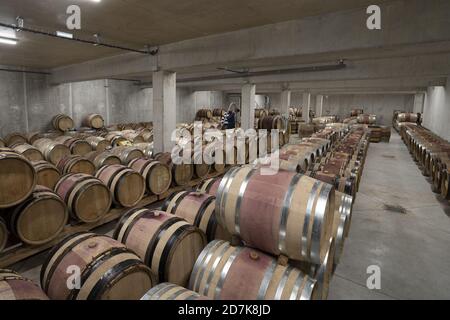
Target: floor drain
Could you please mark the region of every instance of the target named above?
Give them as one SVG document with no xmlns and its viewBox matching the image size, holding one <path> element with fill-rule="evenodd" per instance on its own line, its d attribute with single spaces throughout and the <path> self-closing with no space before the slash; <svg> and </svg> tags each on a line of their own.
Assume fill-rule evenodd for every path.
<svg viewBox="0 0 450 320">
<path fill-rule="evenodd" d="M 395 156 L 391 155 L 382 154 L 384 155 L 381 155 L 385 158 L 391 159 L 395 159 Z"/>
<path fill-rule="evenodd" d="M 384 210 L 405 214 L 407 214 L 407 209 L 399 205 L 394 205 L 384 204 Z"/>
</svg>

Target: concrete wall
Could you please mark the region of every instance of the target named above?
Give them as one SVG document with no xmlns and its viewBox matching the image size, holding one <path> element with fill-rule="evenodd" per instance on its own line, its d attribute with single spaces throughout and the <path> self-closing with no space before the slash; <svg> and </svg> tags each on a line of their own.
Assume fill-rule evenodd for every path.
<svg viewBox="0 0 450 320">
<path fill-rule="evenodd" d="M 445 87 L 440 86 L 438 87 L 429 87 L 426 94 L 425 100 L 423 117 L 423 121 L 422 125 L 427 128 L 434 132 L 446 140 L 450 140 L 450 127 L 449 123 L 450 115 L 450 76 L 447 80 L 447 83 Z"/>
<path fill-rule="evenodd" d="M 0 136 L 4 136 L 11 132 L 44 131 L 51 129 L 51 118 L 58 113 L 63 113 L 72 117 L 77 127 L 81 127 L 84 116 L 90 113 L 99 113 L 104 117 L 106 124 L 110 124 L 122 122 L 133 122 L 152 121 L 153 115 L 153 88 L 141 88 L 131 81 L 111 80 L 98 80 L 65 84 L 50 86 L 46 75 L 36 74 L 6 72 L 0 71 Z M 227 107 L 226 95 L 219 91 L 207 91 L 197 92 L 184 88 L 177 88 L 177 122 L 192 122 L 198 109 L 203 108 Z"/>
<path fill-rule="evenodd" d="M 365 113 L 376 114 L 378 123 L 382 125 L 391 125 L 392 121 L 393 112 L 395 109 L 399 109 L 412 112 L 414 103 L 414 95 L 402 95 L 364 94 L 342 94 L 340 95 L 334 95 L 324 96 L 323 111 L 323 115 L 338 115 L 343 118 L 349 116 L 352 109 L 359 108 L 363 108 Z"/>
</svg>

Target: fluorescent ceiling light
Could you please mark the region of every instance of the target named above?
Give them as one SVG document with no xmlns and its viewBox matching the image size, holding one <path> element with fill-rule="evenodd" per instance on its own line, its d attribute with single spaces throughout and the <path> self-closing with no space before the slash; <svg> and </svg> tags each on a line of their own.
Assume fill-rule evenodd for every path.
<svg viewBox="0 0 450 320">
<path fill-rule="evenodd" d="M 60 31 L 56 31 L 56 35 L 59 37 L 60 37 L 66 38 L 73 39 L 73 34 L 65 32 Z"/>
<path fill-rule="evenodd" d="M 4 44 L 15 45 L 17 44 L 17 40 L 1 37 L 0 38 L 0 43 Z"/>
</svg>

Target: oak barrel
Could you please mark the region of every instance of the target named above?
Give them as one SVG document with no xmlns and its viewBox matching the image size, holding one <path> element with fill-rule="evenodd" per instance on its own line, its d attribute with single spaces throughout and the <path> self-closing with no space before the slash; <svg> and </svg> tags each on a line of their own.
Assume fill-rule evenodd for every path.
<svg viewBox="0 0 450 320">
<path fill-rule="evenodd" d="M 148 291 L 140 300 L 210 300 L 206 297 L 202 296 L 195 292 L 174 284 L 166 282 L 157 285 Z"/>
<path fill-rule="evenodd" d="M 68 136 L 63 136 L 56 138 L 54 141 L 58 142 L 67 146 L 72 154 L 82 156 L 92 151 L 92 148 L 90 143 L 82 139 L 72 137 Z"/>
<path fill-rule="evenodd" d="M 52 190 L 53 190 L 55 186 L 59 180 L 61 176 L 61 174 L 57 167 L 49 162 L 45 161 L 33 161 L 32 164 L 36 172 L 37 178 L 37 184 L 47 187 Z"/>
<path fill-rule="evenodd" d="M 167 198 L 161 209 L 162 210 L 180 217 L 184 219 L 193 225 L 199 228 L 206 234 L 208 241 L 217 240 L 215 239 L 231 241 L 231 235 L 223 229 L 223 228 L 217 221 L 215 210 L 215 196 L 203 193 L 183 191 L 181 192 L 175 192 Z"/>
<path fill-rule="evenodd" d="M 0 148 L 0 208 L 6 208 L 11 207 L 25 200 L 32 192 L 37 182 L 36 172 L 32 164 L 28 159 L 8 148 Z"/>
<path fill-rule="evenodd" d="M 71 218 L 88 223 L 100 220 L 109 210 L 112 200 L 111 194 L 107 187 L 98 179 L 92 176 L 85 174 L 80 173 L 76 174 L 69 174 L 62 177 L 55 187 L 55 191 L 64 201 L 67 204 Z"/>
<path fill-rule="evenodd" d="M 106 165 L 120 165 L 121 163 L 121 159 L 114 155 L 109 151 L 105 150 L 106 151 L 93 151 L 87 154 L 86 155 L 85 157 L 91 161 L 95 166 L 97 170 L 103 166 Z"/>
<path fill-rule="evenodd" d="M 8 146 L 12 146 L 16 144 L 23 143 L 27 143 L 27 139 L 26 136 L 20 133 L 16 132 L 12 133 L 11 133 L 5 136 L 5 144 Z"/>
<path fill-rule="evenodd" d="M 150 142 L 145 142 L 143 143 L 135 143 L 133 146 L 140 149 L 144 154 L 147 157 L 152 158 L 153 154 L 153 142 L 149 143 Z"/>
<path fill-rule="evenodd" d="M 161 211 L 152 211 L 148 209 L 132 209 L 123 215 L 114 233 L 114 238 L 123 243 L 130 249 L 135 251 L 151 269 L 157 275 L 160 282 L 170 282 L 178 285 L 185 286 L 188 282 L 191 271 L 198 256 L 207 243 L 206 237 L 202 231 L 196 227 L 190 224 L 183 219 Z"/>
<path fill-rule="evenodd" d="M 44 160 L 44 157 L 42 153 L 35 147 L 26 143 L 21 143 L 23 144 L 15 145 L 13 149 L 16 152 L 21 154 L 31 161 L 37 161 Z"/>
<path fill-rule="evenodd" d="M 25 278 L 14 271 L 4 269 L 0 269 L 0 300 L 48 300 L 48 298 L 38 285 L 34 284 L 32 281 Z"/>
<path fill-rule="evenodd" d="M 78 233 L 68 237 L 52 249 L 42 267 L 40 276 L 41 286 L 51 299 L 60 300 L 139 300 L 155 283 L 154 277 L 148 267 L 144 265 L 136 254 L 117 241 L 109 237 L 90 233 Z M 74 266 L 80 268 L 79 290 L 66 284 L 73 284 L 70 278 L 74 273 Z"/>
<path fill-rule="evenodd" d="M 78 173 L 84 173 L 89 175 L 93 175 L 96 169 L 94 164 L 86 158 L 78 155 L 71 155 L 65 157 L 60 160 L 57 166 L 58 170 L 63 174 Z"/>
<path fill-rule="evenodd" d="M 216 178 L 212 178 L 205 180 L 197 187 L 197 191 L 200 192 L 206 193 L 211 195 L 216 196 L 216 194 L 222 178 L 220 177 Z"/>
<path fill-rule="evenodd" d="M 304 274 L 298 269 L 288 266 L 279 265 L 274 258 L 260 251 L 246 247 L 235 247 L 224 241 L 217 240 L 209 243 L 197 259 L 189 281 L 189 289 L 215 300 L 307 300 L 316 299 L 316 280 Z"/>
<path fill-rule="evenodd" d="M 138 148 L 134 147 L 121 146 L 117 147 L 116 147 L 111 150 L 112 154 L 113 154 L 120 158 L 122 164 L 126 165 L 132 160 L 138 158 L 142 158 L 145 156 L 143 152 Z"/>
<path fill-rule="evenodd" d="M 139 201 L 143 198 L 146 187 L 144 178 L 139 173 L 132 169 L 122 165 L 105 165 L 97 171 L 96 176 L 99 179 L 108 187 L 111 192 L 114 204 L 126 207 L 132 207 L 138 204 Z"/>
<path fill-rule="evenodd" d="M 90 136 L 85 138 L 85 139 L 91 146 L 92 150 L 99 151 L 104 151 L 111 147 L 111 143 L 109 141 L 102 137 L 96 136 Z"/>
<path fill-rule="evenodd" d="M 277 255 L 282 254 L 294 260 L 303 260 L 313 262 L 318 264 L 322 262 L 326 253 L 328 239 L 331 237 L 334 208 L 334 198 L 335 194 L 333 186 L 303 175 L 285 171 L 272 172 L 272 174 L 264 174 L 263 169 L 245 166 L 231 169 L 222 179 L 216 195 L 216 213 L 219 221 L 230 234 L 239 235 L 246 244 L 272 254 Z"/>
<path fill-rule="evenodd" d="M 84 118 L 83 123 L 84 126 L 96 129 L 100 129 L 100 128 L 104 127 L 104 121 L 103 117 L 99 114 L 89 114 Z"/>
<path fill-rule="evenodd" d="M 62 231 L 68 220 L 68 213 L 66 205 L 60 197 L 47 187 L 37 185 L 30 197 L 15 207 L 8 210 L 9 226 L 12 233 L 23 242 L 32 245 L 38 245 L 46 243 L 56 238 Z"/>
<path fill-rule="evenodd" d="M 147 189 L 153 194 L 159 195 L 167 191 L 171 185 L 172 177 L 171 171 L 169 167 L 165 164 L 158 161 L 144 158 L 138 158 L 130 161 L 128 166 L 141 174 L 144 178 L 146 182 Z"/>
<path fill-rule="evenodd" d="M 172 181 L 174 186 L 185 186 L 191 181 L 194 174 L 194 168 L 192 164 L 172 164 L 171 153 L 159 153 L 154 155 L 155 159 L 161 162 L 167 164 L 171 168 L 172 174 Z"/>
<path fill-rule="evenodd" d="M 34 146 L 39 149 L 44 156 L 46 160 L 56 165 L 57 165 L 60 160 L 64 157 L 71 154 L 70 149 L 65 145 L 54 141 L 47 138 L 43 138 L 35 141 L 33 145 Z"/>
<path fill-rule="evenodd" d="M 58 130 L 63 131 L 67 131 L 74 128 L 74 121 L 68 116 L 63 114 L 59 114 L 55 116 L 54 116 L 52 120 L 52 124 L 55 129 Z"/>
</svg>

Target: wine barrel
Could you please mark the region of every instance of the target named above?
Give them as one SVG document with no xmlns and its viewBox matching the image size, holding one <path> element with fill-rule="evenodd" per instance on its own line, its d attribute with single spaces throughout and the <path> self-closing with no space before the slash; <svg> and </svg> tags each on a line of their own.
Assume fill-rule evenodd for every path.
<svg viewBox="0 0 450 320">
<path fill-rule="evenodd" d="M 15 133 L 11 133 L 6 136 L 5 137 L 5 141 L 6 145 L 10 147 L 16 144 L 27 143 L 27 137 L 20 133 L 14 132 Z"/>
<path fill-rule="evenodd" d="M 63 114 L 59 114 L 55 116 L 54 116 L 52 120 L 52 123 L 53 127 L 57 130 L 63 131 L 64 132 L 74 128 L 74 121 L 68 116 Z"/>
<path fill-rule="evenodd" d="M 107 236 L 90 233 L 78 233 L 68 237 L 52 249 L 42 267 L 40 276 L 41 286 L 52 300 L 136 300 L 141 298 L 156 282 L 149 268 L 145 266 L 136 254 L 117 241 Z M 81 275 L 79 289 L 72 288 L 66 284 L 70 282 L 74 271 L 71 266 L 78 267 Z"/>
<path fill-rule="evenodd" d="M 213 109 L 212 113 L 213 117 L 221 117 L 225 114 L 225 110 L 221 108 L 217 108 Z"/>
<path fill-rule="evenodd" d="M 71 217 L 77 220 L 88 223 L 100 220 L 109 210 L 111 205 L 112 199 L 111 195 L 107 187 L 98 179 L 86 174 L 78 173 L 80 174 L 69 174 L 62 177 L 55 187 L 55 191 L 64 201 L 67 204 Z"/>
<path fill-rule="evenodd" d="M 0 300 L 23 300 L 21 301 L 30 300 L 48 300 L 48 298 L 42 290 L 35 284 L 32 281 L 25 278 L 14 271 L 4 269 L 0 269 Z"/>
<path fill-rule="evenodd" d="M 38 149 L 33 146 L 26 143 L 22 143 L 24 144 L 15 145 L 13 149 L 16 152 L 21 154 L 31 161 L 39 161 L 44 160 L 44 157 L 42 153 Z"/>
<path fill-rule="evenodd" d="M 216 196 L 216 194 L 222 178 L 220 177 L 216 178 L 213 178 L 205 180 L 197 187 L 197 191 L 199 192 L 206 193 L 211 195 Z"/>
<path fill-rule="evenodd" d="M 126 165 L 132 160 L 137 158 L 141 158 L 145 157 L 144 153 L 138 148 L 134 147 L 130 147 L 122 146 L 120 147 L 116 147 L 111 150 L 112 154 L 113 154 L 120 158 L 122 164 Z"/>
<path fill-rule="evenodd" d="M 37 184 L 48 188 L 54 191 L 54 188 L 61 176 L 61 174 L 56 166 L 55 166 L 49 162 L 45 161 L 36 161 L 31 163 L 36 171 L 37 179 Z"/>
<path fill-rule="evenodd" d="M 104 121 L 103 117 L 99 114 L 90 114 L 86 116 L 83 121 L 83 125 L 90 128 L 99 129 L 104 127 Z"/>
<path fill-rule="evenodd" d="M 272 254 L 277 255 L 282 254 L 294 260 L 304 260 L 319 264 L 323 261 L 326 250 L 326 244 L 331 235 L 334 209 L 334 190 L 333 186 L 303 175 L 285 171 L 274 172 L 270 175 L 264 175 L 260 168 L 244 167 L 231 169 L 222 179 L 217 192 L 216 205 L 216 213 L 219 221 L 230 234 L 239 235 L 246 244 Z"/>
<path fill-rule="evenodd" d="M 143 176 L 146 182 L 147 189 L 153 194 L 159 195 L 167 191 L 170 187 L 172 179 L 171 169 L 165 164 L 158 161 L 144 158 L 138 158 L 130 161 L 128 165 L 129 167 L 138 172 Z"/>
<path fill-rule="evenodd" d="M 364 110 L 362 109 L 352 109 L 350 115 L 352 117 L 356 117 L 362 114 L 364 114 Z"/>
<path fill-rule="evenodd" d="M 77 155 L 72 155 L 64 157 L 60 160 L 57 166 L 58 170 L 63 174 L 78 173 L 82 173 L 90 175 L 94 175 L 96 168 L 94 164 L 88 159 L 84 157 Z"/>
<path fill-rule="evenodd" d="M 36 172 L 30 161 L 22 155 L 19 154 L 8 148 L 0 148 L 0 208 L 6 208 L 11 207 L 25 200 L 32 192 L 37 182 Z"/>
<path fill-rule="evenodd" d="M 56 166 L 60 160 L 64 157 L 70 155 L 71 153 L 69 148 L 63 144 L 56 142 L 46 138 L 41 138 L 43 139 L 36 140 L 33 145 L 34 146 L 39 149 L 44 156 L 46 160 L 50 162 Z"/>
<path fill-rule="evenodd" d="M 70 137 L 71 136 L 63 136 L 56 138 L 55 141 L 56 142 L 63 144 L 69 148 L 71 153 L 75 155 L 78 155 L 83 156 L 88 153 L 92 151 L 92 147 L 91 147 L 90 143 L 82 139 Z"/>
<path fill-rule="evenodd" d="M 121 163 L 121 159 L 114 155 L 109 151 L 92 151 L 86 155 L 86 158 L 90 160 L 95 166 L 97 170 L 101 168 L 102 166 L 107 165 L 120 165 Z"/>
<path fill-rule="evenodd" d="M 148 291 L 140 300 L 210 300 L 206 297 L 202 296 L 197 293 L 182 287 L 166 282 L 157 285 Z"/>
<path fill-rule="evenodd" d="M 216 150 L 216 148 L 215 143 L 210 143 L 204 147 L 203 153 L 204 157 L 208 157 L 212 160 L 207 163 L 209 163 L 213 162 L 212 166 L 211 164 L 211 169 L 218 173 L 222 173 L 225 171 L 226 163 L 226 155 L 224 150 L 220 149 L 221 150 Z M 220 154 L 217 155 L 217 160 L 216 157 L 216 152 L 222 152 L 222 158 L 219 158 Z"/>
<path fill-rule="evenodd" d="M 112 147 L 126 146 L 130 146 L 132 145 L 130 141 L 129 141 L 120 134 L 121 133 L 115 132 L 111 132 L 107 134 L 106 134 L 104 138 L 109 141 Z"/>
<path fill-rule="evenodd" d="M 292 261 L 291 265 L 299 269 L 303 272 L 316 280 L 316 294 L 319 299 L 326 300 L 328 296 L 329 289 L 329 285 L 336 265 L 334 264 L 335 246 L 335 240 L 332 236 L 328 241 L 326 253 L 324 260 L 321 264 L 317 265 L 317 264 L 306 263 L 302 261 Z"/>
<path fill-rule="evenodd" d="M 206 163 L 202 157 L 202 153 L 197 153 L 199 154 L 194 153 L 192 157 L 192 161 L 194 169 L 195 176 L 198 178 L 202 179 L 206 177 L 209 173 L 211 170 L 211 165 Z"/>
<path fill-rule="evenodd" d="M 396 120 L 399 122 L 403 122 L 416 123 L 418 119 L 418 114 L 416 113 L 399 113 L 397 116 Z"/>
<path fill-rule="evenodd" d="M 167 164 L 171 168 L 172 174 L 172 184 L 175 186 L 185 186 L 191 181 L 194 174 L 194 169 L 192 164 L 184 164 L 176 165 L 172 163 L 171 157 L 171 153 L 160 153 L 154 155 L 155 159 L 161 162 Z"/>
<path fill-rule="evenodd" d="M 144 143 L 145 141 L 144 137 L 140 135 L 141 134 L 137 132 L 133 130 L 128 132 L 123 133 L 123 137 L 130 141 L 134 144 L 140 143 Z"/>
<path fill-rule="evenodd" d="M 277 115 L 273 115 L 275 116 L 265 116 L 259 119 L 258 126 L 259 129 L 267 129 L 265 130 L 277 129 L 281 130 L 284 129 L 284 122 L 281 116 Z"/>
<path fill-rule="evenodd" d="M 139 149 L 143 152 L 145 157 L 152 158 L 153 154 L 153 143 L 143 142 L 145 143 L 139 143 L 132 145 L 135 147 Z"/>
<path fill-rule="evenodd" d="M 8 229 L 7 231 L 6 223 L 2 217 L 0 215 L 0 254 L 6 246 L 8 238 Z"/>
<path fill-rule="evenodd" d="M 66 205 L 59 196 L 47 187 L 37 185 L 30 197 L 15 207 L 8 210 L 9 225 L 12 233 L 24 243 L 32 245 L 39 245 L 49 242 L 57 237 L 63 230 L 68 220 L 68 213 Z"/>
<path fill-rule="evenodd" d="M 353 201 L 352 197 L 346 194 L 336 191 L 335 198 L 335 209 L 333 223 L 333 230 L 332 235 L 335 240 L 335 244 L 334 265 L 338 264 L 343 251 L 345 239 L 348 235 L 350 224 L 352 212 Z"/>
<path fill-rule="evenodd" d="M 85 139 L 90 145 L 92 149 L 92 150 L 99 151 L 104 151 L 110 148 L 111 147 L 111 143 L 107 140 L 104 138 L 97 136 L 90 136 L 85 138 Z"/>
<path fill-rule="evenodd" d="M 375 115 L 362 114 L 357 117 L 358 124 L 368 124 L 373 125 L 371 124 L 376 124 L 377 118 L 377 116 Z"/>
<path fill-rule="evenodd" d="M 213 115 L 212 111 L 209 109 L 201 109 L 197 111 L 196 115 L 196 119 L 212 119 Z"/>
<path fill-rule="evenodd" d="M 217 220 L 215 210 L 215 196 L 209 195 L 204 193 L 183 191 L 181 192 L 176 192 L 167 198 L 161 209 L 161 210 L 178 216 L 184 219 L 193 225 L 201 229 L 207 235 L 208 242 L 217 239 L 229 241 L 231 240 L 231 235 L 223 229 Z"/>
<path fill-rule="evenodd" d="M 235 247 L 224 241 L 217 240 L 209 243 L 198 257 L 192 272 L 189 283 L 189 289 L 215 300 L 309 300 L 317 298 L 316 287 L 316 280 L 304 274 L 298 269 L 277 264 L 275 258 L 257 250 L 246 247 Z"/>
<path fill-rule="evenodd" d="M 265 109 L 255 109 L 255 118 L 261 118 L 269 115 L 267 110 Z"/>
<path fill-rule="evenodd" d="M 207 244 L 206 237 L 201 230 L 182 219 L 161 211 L 152 211 L 148 209 L 132 209 L 123 215 L 114 233 L 114 238 L 123 243 L 130 249 L 135 251 L 151 269 L 157 275 L 160 282 L 170 282 L 178 285 L 185 286 L 188 280 L 194 264 L 199 254 Z"/>
<path fill-rule="evenodd" d="M 113 203 L 123 207 L 132 207 L 138 204 L 139 201 L 143 198 L 146 187 L 144 178 L 139 173 L 132 169 L 122 165 L 105 165 L 97 171 L 96 176 L 99 179 L 108 187 L 112 194 Z"/>
</svg>

